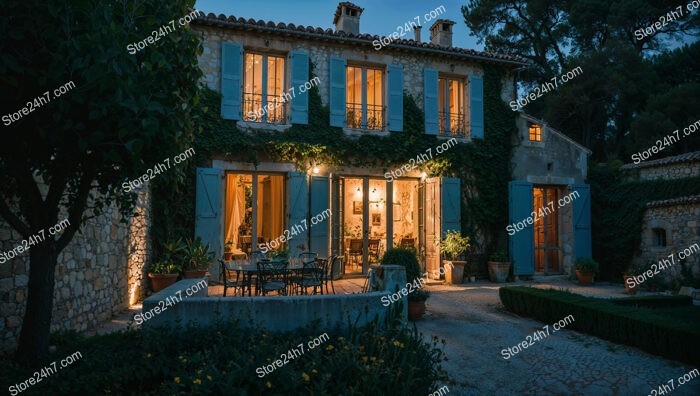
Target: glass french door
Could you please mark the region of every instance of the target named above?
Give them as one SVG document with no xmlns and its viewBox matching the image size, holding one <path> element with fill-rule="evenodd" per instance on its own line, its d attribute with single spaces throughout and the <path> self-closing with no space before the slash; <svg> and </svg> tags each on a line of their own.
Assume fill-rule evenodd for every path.
<svg viewBox="0 0 700 396">
<path fill-rule="evenodd" d="M 535 272 L 547 274 L 557 274 L 561 272 L 560 259 L 560 251 L 558 233 L 559 212 L 557 207 L 558 191 L 555 187 L 534 186 L 533 212 L 535 212 L 534 233 L 534 238 Z"/>
</svg>

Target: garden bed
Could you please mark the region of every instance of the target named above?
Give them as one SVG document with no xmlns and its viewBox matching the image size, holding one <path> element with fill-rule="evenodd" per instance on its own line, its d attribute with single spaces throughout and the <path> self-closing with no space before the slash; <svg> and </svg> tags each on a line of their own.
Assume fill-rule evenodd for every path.
<svg viewBox="0 0 700 396">
<path fill-rule="evenodd" d="M 612 341 L 637 347 L 654 354 L 693 364 L 700 364 L 700 328 L 697 324 L 700 308 L 693 306 L 676 306 L 684 301 L 677 297 L 634 298 L 630 299 L 608 300 L 585 297 L 567 292 L 518 286 L 500 288 L 499 293 L 501 301 L 508 310 L 524 316 L 532 317 L 546 323 L 553 323 L 569 315 L 574 315 L 575 321 L 566 327 Z M 633 306 L 629 304 L 639 305 L 652 304 L 655 308 Z"/>
<path fill-rule="evenodd" d="M 28 388 L 22 395 L 128 394 L 151 395 L 198 394 L 287 394 L 291 395 L 308 394 L 358 395 L 363 394 L 427 394 L 439 384 L 444 385 L 447 378 L 439 363 L 444 357 L 436 339 L 429 345 L 413 331 L 402 328 L 380 328 L 372 324 L 362 328 L 353 327 L 326 332 L 317 327 L 284 333 L 265 332 L 259 329 L 246 330 L 234 323 L 223 323 L 217 328 L 159 330 L 157 337 L 145 337 L 142 331 L 130 331 L 85 339 L 73 335 L 52 341 L 59 349 L 40 367 L 79 350 L 83 359 Z M 0 382 L 5 388 L 28 378 L 39 368 L 28 369 L 4 364 L 0 371 Z M 304 353 L 293 353 L 296 357 L 260 377 L 261 367 L 272 364 L 290 351 L 297 349 L 302 342 L 304 346 Z M 316 340 L 318 345 L 313 348 L 308 347 L 309 340 Z"/>
</svg>

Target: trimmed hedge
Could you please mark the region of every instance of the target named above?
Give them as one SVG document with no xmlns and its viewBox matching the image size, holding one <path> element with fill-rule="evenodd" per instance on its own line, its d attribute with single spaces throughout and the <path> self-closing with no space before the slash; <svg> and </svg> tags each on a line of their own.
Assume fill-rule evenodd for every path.
<svg viewBox="0 0 700 396">
<path fill-rule="evenodd" d="M 499 288 L 499 294 L 501 301 L 508 310 L 524 316 L 532 317 L 546 323 L 553 323 L 569 315 L 574 315 L 575 321 L 566 327 L 615 342 L 634 346 L 654 354 L 696 365 L 700 364 L 700 327 L 691 320 L 674 320 L 663 314 L 661 308 L 651 309 L 620 305 L 616 302 L 582 296 L 563 291 L 547 290 L 521 286 Z M 678 298 L 673 298 L 674 304 Z"/>
<path fill-rule="evenodd" d="M 614 299 L 609 301 L 617 305 L 634 306 L 652 308 L 674 307 L 683 306 L 693 306 L 692 297 L 679 295 L 680 296 L 645 296 Z"/>
</svg>

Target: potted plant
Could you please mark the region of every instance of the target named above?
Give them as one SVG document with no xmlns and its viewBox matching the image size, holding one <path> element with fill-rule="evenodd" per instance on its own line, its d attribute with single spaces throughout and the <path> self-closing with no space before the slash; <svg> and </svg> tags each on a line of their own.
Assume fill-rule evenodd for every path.
<svg viewBox="0 0 700 396">
<path fill-rule="evenodd" d="M 429 296 L 430 295 L 428 291 L 421 289 L 417 289 L 408 294 L 407 298 L 408 304 L 408 319 L 412 321 L 420 320 L 425 313 L 426 309 L 425 303 Z"/>
<path fill-rule="evenodd" d="M 469 237 L 462 237 L 459 231 L 450 230 L 439 244 L 440 251 L 450 260 L 444 260 L 445 276 L 446 282 L 450 284 L 460 284 L 463 282 L 464 272 L 464 268 L 467 262 L 465 261 L 457 260 L 470 246 Z"/>
<path fill-rule="evenodd" d="M 406 270 L 406 276 L 407 282 L 416 285 L 421 284 L 421 269 L 414 249 L 398 248 L 391 248 L 385 252 L 380 261 L 380 265 L 387 265 L 391 264 L 404 266 Z M 420 319 L 425 312 L 425 303 L 428 297 L 428 293 L 419 287 L 408 294 L 407 300 L 408 302 L 408 319 L 414 321 Z"/>
<path fill-rule="evenodd" d="M 224 244 L 224 261 L 231 261 L 233 256 L 233 248 L 234 242 L 230 240 Z"/>
<path fill-rule="evenodd" d="M 162 250 L 161 259 L 154 263 L 151 267 L 148 275 L 151 280 L 153 292 L 157 292 L 174 283 L 177 279 L 182 268 L 182 263 L 186 250 L 186 246 L 180 238 L 176 240 L 170 240 L 163 245 Z"/>
<path fill-rule="evenodd" d="M 270 252 L 269 257 L 272 259 L 282 259 L 289 258 L 290 253 L 289 249 L 285 249 L 281 248 L 280 249 L 274 250 Z"/>
<path fill-rule="evenodd" d="M 188 240 L 185 254 L 186 256 L 184 274 L 186 278 L 201 278 L 205 277 L 214 253 L 210 249 L 208 244 L 204 245 L 198 236 L 195 240 Z"/>
<path fill-rule="evenodd" d="M 501 283 L 505 282 L 508 278 L 510 272 L 511 264 L 509 257 L 504 251 L 499 251 L 491 255 L 490 260 L 488 263 L 488 267 L 489 277 L 491 281 L 497 283 Z"/>
<path fill-rule="evenodd" d="M 153 292 L 157 292 L 175 283 L 179 275 L 180 267 L 166 260 L 161 260 L 151 265 L 148 275 L 151 280 L 151 284 Z"/>
<path fill-rule="evenodd" d="M 591 285 L 594 274 L 598 272 L 599 265 L 596 261 L 591 258 L 587 258 L 581 257 L 576 260 L 575 265 L 576 274 L 579 282 L 579 285 L 584 286 L 589 286 Z"/>
</svg>

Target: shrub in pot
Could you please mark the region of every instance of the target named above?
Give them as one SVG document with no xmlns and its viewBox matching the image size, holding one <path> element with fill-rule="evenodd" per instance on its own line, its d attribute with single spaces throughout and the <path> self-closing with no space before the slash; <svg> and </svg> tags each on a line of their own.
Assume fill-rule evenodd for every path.
<svg viewBox="0 0 700 396">
<path fill-rule="evenodd" d="M 224 261 L 228 261 L 232 260 L 233 254 L 233 248 L 234 242 L 229 240 L 224 245 Z"/>
<path fill-rule="evenodd" d="M 153 264 L 150 268 L 148 275 L 151 280 L 151 285 L 153 292 L 158 292 L 173 284 L 177 281 L 181 267 L 166 260 L 162 260 Z"/>
<path fill-rule="evenodd" d="M 589 286 L 591 285 L 594 274 L 598 272 L 599 265 L 596 261 L 591 258 L 580 257 L 576 260 L 575 264 L 575 268 L 578 281 L 580 286 Z"/>
<path fill-rule="evenodd" d="M 491 255 L 490 260 L 488 263 L 488 267 L 489 277 L 491 281 L 497 283 L 501 283 L 506 282 L 510 273 L 511 265 L 510 259 L 508 255 L 503 251 L 499 251 Z"/>
<path fill-rule="evenodd" d="M 197 239 L 187 241 L 187 245 L 185 253 L 186 258 L 185 263 L 185 268 L 184 272 L 185 278 L 201 278 L 205 277 L 214 254 L 210 249 L 208 244 L 204 245 L 200 237 L 195 238 Z"/>
<path fill-rule="evenodd" d="M 380 260 L 380 264 L 385 265 L 400 265 L 405 267 L 407 282 L 416 285 L 421 284 L 421 269 L 416 254 L 415 249 L 403 248 L 392 248 L 387 250 Z M 425 311 L 425 302 L 429 296 L 427 291 L 417 288 L 407 295 L 408 305 L 408 316 L 409 320 L 416 320 L 420 319 Z"/>
<path fill-rule="evenodd" d="M 459 231 L 450 230 L 439 244 L 440 251 L 449 259 L 444 261 L 445 275 L 446 282 L 450 284 L 461 284 L 463 281 L 464 273 L 464 269 L 467 262 L 465 261 L 458 260 L 459 257 L 470 248 L 469 237 L 463 237 Z"/>
</svg>

